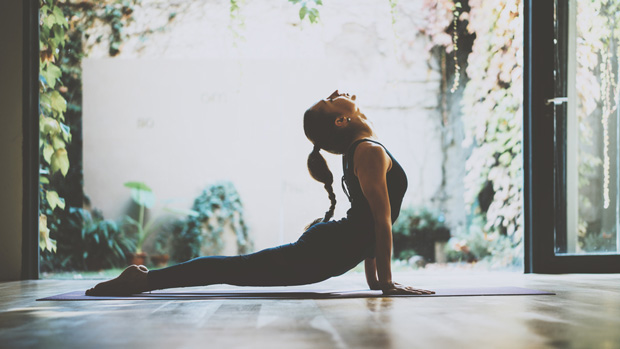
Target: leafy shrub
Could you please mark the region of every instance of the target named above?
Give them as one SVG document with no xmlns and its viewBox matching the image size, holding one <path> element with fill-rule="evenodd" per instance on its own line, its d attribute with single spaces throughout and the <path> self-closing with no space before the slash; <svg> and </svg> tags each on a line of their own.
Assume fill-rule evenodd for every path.
<svg viewBox="0 0 620 349">
<path fill-rule="evenodd" d="M 245 223 L 243 206 L 239 195 L 232 182 L 222 181 L 210 186 L 202 192 L 200 196 L 196 198 L 192 207 L 193 213 L 187 216 L 186 220 L 177 221 L 172 230 L 172 260 L 182 261 L 197 257 L 204 251 L 210 255 L 219 255 L 225 246 L 221 236 L 226 226 L 232 227 L 237 239 L 237 245 L 239 253 L 246 253 L 251 250 L 252 244 L 248 236 L 248 229 Z"/>
<path fill-rule="evenodd" d="M 522 260 L 522 249 L 515 247 L 510 237 L 502 234 L 496 231 L 485 231 L 484 217 L 476 216 L 473 220 L 468 229 L 464 232 L 451 237 L 446 246 L 446 255 L 449 262 L 482 262 L 493 268 L 501 268 L 520 265 Z"/>
<path fill-rule="evenodd" d="M 422 206 L 422 208 L 409 208 L 401 210 L 400 216 L 394 224 L 392 228 L 394 249 L 394 257 L 397 259 L 408 259 L 415 255 L 419 255 L 423 257 L 428 261 L 434 261 L 435 257 L 435 253 L 434 246 L 436 241 L 448 241 L 450 234 L 448 229 L 445 225 L 445 217 L 440 213 Z"/>
<path fill-rule="evenodd" d="M 584 237 L 582 242 L 584 251 L 596 253 L 616 252 L 616 235 L 617 233 L 615 227 L 610 233 L 602 232 L 590 232 Z"/>
<path fill-rule="evenodd" d="M 42 270 L 47 271 L 70 270 L 97 270 L 107 268 L 125 266 L 127 254 L 135 248 L 131 240 L 125 236 L 116 222 L 104 219 L 100 211 L 95 209 L 91 211 L 81 208 L 70 207 L 66 222 L 56 233 L 57 247 L 56 255 L 46 250 L 42 252 Z"/>
</svg>

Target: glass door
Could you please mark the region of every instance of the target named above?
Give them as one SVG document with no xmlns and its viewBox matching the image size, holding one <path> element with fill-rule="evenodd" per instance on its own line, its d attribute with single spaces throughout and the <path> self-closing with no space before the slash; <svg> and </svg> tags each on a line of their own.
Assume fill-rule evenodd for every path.
<svg viewBox="0 0 620 349">
<path fill-rule="evenodd" d="M 555 227 L 554 252 L 556 256 L 618 254 L 620 250 L 620 237 L 618 230 L 620 220 L 619 207 L 619 158 L 620 134 L 619 129 L 620 67 L 618 59 L 620 55 L 620 2 L 599 0 L 579 1 L 575 0 L 567 1 L 555 0 L 554 20 L 554 97 L 546 101 L 553 109 L 555 136 L 554 162 L 555 170 Z"/>
<path fill-rule="evenodd" d="M 620 69 L 618 59 L 620 55 L 620 2 L 601 0 L 561 0 L 547 1 L 525 0 L 524 99 L 524 186 L 525 272 L 542 273 L 620 273 L 619 206 L 619 142 L 618 121 L 619 117 Z"/>
</svg>

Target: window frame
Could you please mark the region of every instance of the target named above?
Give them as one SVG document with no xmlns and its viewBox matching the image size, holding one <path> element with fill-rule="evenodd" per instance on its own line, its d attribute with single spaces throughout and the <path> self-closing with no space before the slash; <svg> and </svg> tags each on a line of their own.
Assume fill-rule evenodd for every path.
<svg viewBox="0 0 620 349">
<path fill-rule="evenodd" d="M 525 273 L 620 273 L 620 254 L 574 255 L 555 255 L 555 235 L 564 236 L 566 232 L 566 213 L 559 210 L 566 210 L 566 148 L 564 140 L 559 143 L 557 148 L 554 141 L 556 124 L 561 135 L 565 135 L 564 120 L 556 120 L 553 105 L 547 105 L 546 101 L 555 97 L 554 92 L 554 1 L 545 1 L 525 0 L 524 7 L 524 115 L 523 125 L 524 157 L 524 222 L 525 226 L 524 263 Z M 566 8 L 559 10 L 558 15 L 567 15 L 567 1 L 561 1 Z"/>
</svg>

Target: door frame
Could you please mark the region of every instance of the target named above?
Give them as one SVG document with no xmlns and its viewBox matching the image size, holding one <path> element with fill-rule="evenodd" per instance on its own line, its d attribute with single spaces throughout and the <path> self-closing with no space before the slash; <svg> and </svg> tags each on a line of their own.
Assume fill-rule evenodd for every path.
<svg viewBox="0 0 620 349">
<path fill-rule="evenodd" d="M 22 266 L 21 279 L 39 279 L 39 273 L 39 144 L 39 32 L 39 0 L 23 0 L 23 113 L 22 117 L 23 139 L 23 200 L 22 223 Z"/>
<path fill-rule="evenodd" d="M 524 156 L 524 222 L 525 226 L 524 265 L 526 273 L 620 273 L 620 254 L 594 255 L 555 255 L 555 233 L 565 234 L 566 224 L 557 220 L 566 218 L 566 214 L 558 211 L 558 207 L 566 208 L 565 188 L 566 184 L 566 171 L 558 156 L 566 157 L 566 148 L 563 144 L 558 155 L 554 140 L 555 134 L 554 105 L 547 105 L 546 101 L 555 97 L 554 92 L 554 1 L 526 0 L 524 6 L 524 114 L 523 126 Z"/>
</svg>

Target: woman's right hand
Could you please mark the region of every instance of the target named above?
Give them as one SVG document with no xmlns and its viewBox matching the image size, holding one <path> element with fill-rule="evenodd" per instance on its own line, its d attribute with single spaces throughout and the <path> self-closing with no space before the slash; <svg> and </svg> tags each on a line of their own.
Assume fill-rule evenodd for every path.
<svg viewBox="0 0 620 349">
<path fill-rule="evenodd" d="M 405 286 L 397 283 L 390 283 L 392 284 L 382 286 L 381 290 L 382 290 L 384 295 L 416 295 L 435 294 L 435 291 L 421 289 L 417 289 L 409 286 Z"/>
</svg>

